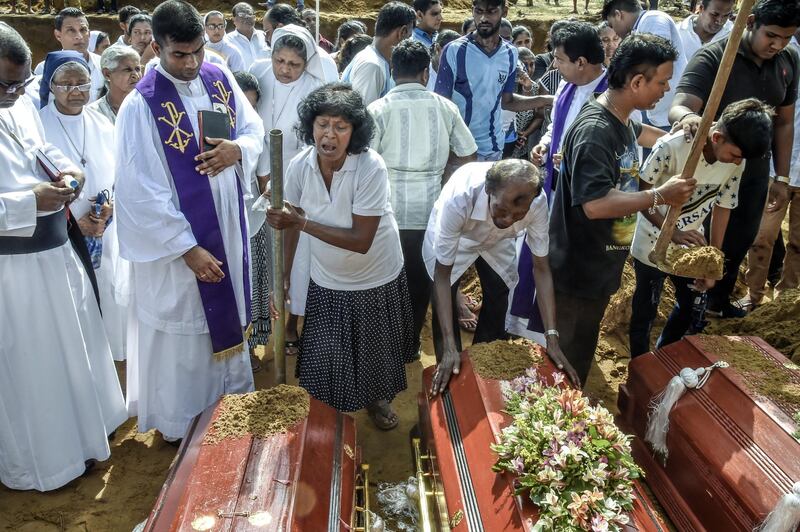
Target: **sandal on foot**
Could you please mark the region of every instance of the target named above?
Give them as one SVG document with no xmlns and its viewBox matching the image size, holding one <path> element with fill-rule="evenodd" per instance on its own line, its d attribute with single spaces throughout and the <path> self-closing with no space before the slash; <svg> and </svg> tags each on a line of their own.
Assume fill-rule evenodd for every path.
<svg viewBox="0 0 800 532">
<path fill-rule="evenodd" d="M 376 427 L 382 430 L 387 431 L 395 428 L 399 424 L 399 419 L 397 415 L 393 410 L 388 402 L 384 400 L 375 402 L 367 408 L 368 413 L 370 418 Z"/>
<path fill-rule="evenodd" d="M 297 356 L 299 353 L 299 340 L 286 340 L 284 343 L 284 352 L 286 356 Z"/>
</svg>

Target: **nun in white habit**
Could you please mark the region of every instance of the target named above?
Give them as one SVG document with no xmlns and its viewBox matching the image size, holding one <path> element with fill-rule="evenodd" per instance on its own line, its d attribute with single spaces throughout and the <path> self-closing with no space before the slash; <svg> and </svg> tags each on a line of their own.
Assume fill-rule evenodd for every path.
<svg viewBox="0 0 800 532">
<path fill-rule="evenodd" d="M 123 397 L 90 282 L 70 243 L 64 236 L 62 241 L 25 252 L 8 253 L 8 240 L 0 243 L 0 348 L 0 481 L 11 489 L 48 491 L 61 487 L 83 473 L 89 460 L 106 460 L 110 454 L 107 435 L 127 419 Z M 0 99 L 0 170 L 0 239 L 36 240 L 35 229 L 49 219 L 66 225 L 63 207 L 54 212 L 39 209 L 38 190 L 49 180 L 36 162 L 35 151 L 40 148 L 64 172 L 76 167 L 59 150 L 45 141 L 44 130 L 31 101 L 17 92 L 17 99 L 8 95 Z M 13 30 L 0 28 L 3 33 Z"/>
<path fill-rule="evenodd" d="M 51 69 L 47 63 L 42 83 L 40 116 L 49 142 L 57 147 L 69 158 L 77 163 L 86 176 L 86 182 L 80 196 L 71 204 L 71 210 L 81 229 L 92 253 L 99 291 L 103 325 L 115 360 L 125 360 L 126 351 L 127 307 L 119 304 L 115 297 L 116 273 L 119 267 L 119 245 L 113 219 L 114 161 L 114 125 L 93 106 L 87 106 L 89 92 L 76 88 L 65 92 L 63 87 L 77 87 L 90 82 L 90 75 L 84 63 L 78 60 L 68 60 Z M 95 198 L 102 193 L 107 200 L 96 206 Z"/>
<path fill-rule="evenodd" d="M 298 106 L 310 92 L 326 83 L 322 62 L 313 38 L 306 28 L 290 24 L 276 29 L 272 35 L 272 51 L 270 59 L 256 61 L 251 68 L 259 83 L 261 94 L 257 110 L 264 124 L 266 148 L 261 154 L 256 171 L 259 181 L 263 183 L 269 180 L 271 164 L 269 130 L 280 129 L 283 133 L 283 168 L 285 181 L 293 177 L 285 175 L 290 161 L 305 147 L 293 130 L 298 122 Z M 291 315 L 287 323 L 287 354 L 297 354 L 297 317 L 305 314 L 306 297 L 310 278 L 310 255 L 307 235 L 301 232 L 296 251 L 291 276 L 289 297 Z"/>
</svg>

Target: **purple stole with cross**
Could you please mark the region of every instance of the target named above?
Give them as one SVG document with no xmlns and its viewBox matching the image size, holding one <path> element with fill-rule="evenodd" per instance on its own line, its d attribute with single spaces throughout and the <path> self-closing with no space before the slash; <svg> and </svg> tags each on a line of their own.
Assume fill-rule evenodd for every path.
<svg viewBox="0 0 800 532">
<path fill-rule="evenodd" d="M 514 290 L 510 310 L 511 315 L 529 319 L 527 329 L 537 332 L 544 332 L 544 326 L 539 308 L 535 296 L 535 283 L 532 272 L 533 264 L 533 256 L 527 243 L 523 241 L 518 264 L 519 281 Z M 566 130 L 566 120 L 569 110 L 573 103 L 578 86 L 569 82 L 556 100 L 551 142 L 546 159 L 546 174 L 543 188 L 550 204 L 555 174 L 552 159 L 554 155 L 560 152 L 562 140 Z M 596 88 L 595 93 L 604 92 L 608 87 L 608 77 L 606 71 Z"/>
<path fill-rule="evenodd" d="M 152 113 L 162 142 L 162 147 L 178 196 L 181 212 L 188 222 L 198 244 L 223 263 L 221 269 L 225 275 L 220 283 L 197 282 L 211 338 L 214 356 L 222 358 L 236 354 L 243 348 L 246 334 L 242 328 L 220 227 L 208 176 L 197 173 L 195 157 L 200 153 L 199 139 L 195 138 L 191 122 L 174 84 L 154 68 L 137 85 L 136 89 L 142 94 Z M 236 138 L 236 116 L 235 99 L 228 79 L 218 67 L 203 62 L 199 74 L 215 110 L 227 112 L 231 120 L 231 140 Z M 243 262 L 243 273 L 247 322 L 250 323 L 250 289 L 247 227 L 241 183 L 237 176 L 239 220 L 244 253 Z"/>
</svg>

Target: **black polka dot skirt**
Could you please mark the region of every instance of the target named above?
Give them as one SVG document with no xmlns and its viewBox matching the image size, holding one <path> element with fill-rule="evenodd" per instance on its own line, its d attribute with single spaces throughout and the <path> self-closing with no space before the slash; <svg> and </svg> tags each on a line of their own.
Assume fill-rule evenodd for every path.
<svg viewBox="0 0 800 532">
<path fill-rule="evenodd" d="M 324 288 L 311 281 L 309 287 L 304 325 L 301 337 L 297 368 L 300 385 L 314 397 L 341 411 L 357 411 L 378 400 L 392 401 L 395 395 L 406 388 L 405 363 L 413 360 L 415 353 L 412 310 L 405 270 L 394 280 L 377 288 L 355 291 L 341 291 Z"/>
<path fill-rule="evenodd" d="M 251 262 L 252 266 L 251 285 L 251 321 L 253 328 L 248 342 L 251 349 L 259 345 L 267 345 L 271 330 L 270 315 L 271 269 L 271 260 L 272 252 L 271 245 L 270 226 L 265 222 L 260 229 L 251 239 Z"/>
</svg>

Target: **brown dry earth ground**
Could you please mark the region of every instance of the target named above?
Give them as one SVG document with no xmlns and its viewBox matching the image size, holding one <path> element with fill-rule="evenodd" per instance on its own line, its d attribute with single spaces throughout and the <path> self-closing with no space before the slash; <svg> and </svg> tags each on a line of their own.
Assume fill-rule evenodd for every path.
<svg viewBox="0 0 800 532">
<path fill-rule="evenodd" d="M 113 441 L 111 458 L 86 476 L 50 493 L 15 492 L 0 486 L 0 530 L 16 530 L 30 532 L 65 531 L 127 531 L 146 518 L 161 487 L 177 450 L 164 443 L 154 431 L 139 435 L 133 418 L 119 428 Z M 420 361 L 407 365 L 408 389 L 397 397 L 393 403 L 401 422 L 395 430 L 387 432 L 377 430 L 363 412 L 355 414 L 359 442 L 365 459 L 371 466 L 371 479 L 374 483 L 403 481 L 413 474 L 409 435 L 417 420 L 416 396 L 420 389 L 422 369 L 434 363 L 430 326 L 423 330 L 423 355 Z M 627 376 L 628 345 L 627 330 L 634 279 L 632 269 L 626 267 L 621 290 L 613 297 L 603 324 L 600 343 L 586 389 L 587 394 L 615 412 L 618 386 Z M 530 25 L 536 34 L 537 48 L 541 47 L 546 29 L 555 19 L 569 17 L 569 0 L 561 0 L 562 7 L 547 6 L 542 0 L 535 0 L 533 7 L 512 6 L 508 15 L 512 21 Z M 323 18 L 322 30 L 329 36 L 334 35 L 336 25 L 348 18 L 357 18 L 372 23 L 380 1 L 344 0 L 340 2 L 322 2 Z M 14 25 L 32 45 L 37 60 L 56 45 L 51 32 L 52 16 L 2 16 L 0 18 Z M 446 4 L 446 26 L 456 28 L 469 13 L 469 0 L 455 0 Z M 117 33 L 114 18 L 106 16 L 90 16 L 90 25 Z M 256 388 L 272 386 L 271 363 L 263 362 L 264 370 L 256 374 Z M 659 309 L 659 320 L 653 330 L 658 331 L 670 308 L 671 300 L 669 289 Z M 230 7 L 231 3 L 202 1 L 193 3 L 201 10 Z M 289 383 L 294 383 L 294 358 L 288 358 Z M 591 0 L 590 11 L 598 13 L 600 1 Z M 124 386 L 125 363 L 117 365 Z M 0 1 L 0 11 L 7 12 L 10 3 Z M 465 346 L 470 344 L 470 335 L 464 333 Z M 269 347 L 261 356 L 272 356 Z M 156 3 L 144 3 L 152 8 Z M 38 11 L 39 1 L 33 5 Z"/>
</svg>

